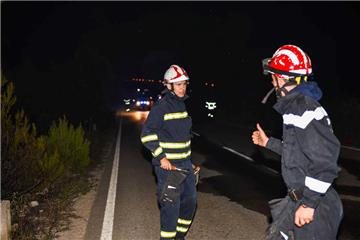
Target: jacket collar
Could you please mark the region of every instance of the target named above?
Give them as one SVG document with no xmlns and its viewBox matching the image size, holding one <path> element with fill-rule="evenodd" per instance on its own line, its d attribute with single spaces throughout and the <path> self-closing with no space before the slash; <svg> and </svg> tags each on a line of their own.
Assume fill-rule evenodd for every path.
<svg viewBox="0 0 360 240">
<path fill-rule="evenodd" d="M 174 92 L 169 90 L 166 87 L 166 89 L 162 91 L 162 93 L 169 97 L 171 99 L 173 99 L 179 101 L 183 101 L 189 98 L 189 97 L 190 96 L 186 95 L 183 97 L 178 97 Z"/>
<path fill-rule="evenodd" d="M 276 111 L 282 115 L 285 113 L 290 106 L 293 101 L 302 93 L 299 92 L 291 91 L 290 93 L 279 99 L 278 99 L 277 103 L 273 105 L 273 107 Z"/>
<path fill-rule="evenodd" d="M 284 114 L 292 102 L 297 96 L 302 95 L 307 96 L 317 101 L 319 101 L 320 100 L 322 96 L 322 92 L 316 82 L 306 82 L 297 86 L 291 90 L 288 94 L 283 97 L 281 97 L 278 101 L 273 107 L 275 110 L 281 114 Z"/>
</svg>

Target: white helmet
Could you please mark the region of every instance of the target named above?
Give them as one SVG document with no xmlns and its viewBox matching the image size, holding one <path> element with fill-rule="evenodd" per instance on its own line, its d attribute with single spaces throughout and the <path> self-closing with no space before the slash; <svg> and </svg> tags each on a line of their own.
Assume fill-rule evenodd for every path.
<svg viewBox="0 0 360 240">
<path fill-rule="evenodd" d="M 165 72 L 164 79 L 165 83 L 173 83 L 186 80 L 189 80 L 188 74 L 186 72 L 183 68 L 177 65 L 171 65 L 169 69 Z"/>
</svg>

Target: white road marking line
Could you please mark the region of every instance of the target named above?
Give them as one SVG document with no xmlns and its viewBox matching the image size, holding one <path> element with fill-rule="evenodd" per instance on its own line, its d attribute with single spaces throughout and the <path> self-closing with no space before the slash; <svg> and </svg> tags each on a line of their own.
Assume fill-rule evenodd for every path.
<svg viewBox="0 0 360 240">
<path fill-rule="evenodd" d="M 360 151 L 360 149 L 355 147 L 352 147 L 343 145 L 340 147 L 347 149 L 353 150 L 356 151 Z"/>
<path fill-rule="evenodd" d="M 263 169 L 269 173 L 276 175 L 277 175 L 281 174 L 277 171 L 264 165 L 260 165 L 259 167 Z"/>
<path fill-rule="evenodd" d="M 242 157 L 251 162 L 255 162 L 255 160 L 248 156 L 244 154 L 238 152 L 232 149 L 225 146 L 222 146 L 222 148 L 231 152 L 237 155 Z M 279 172 L 275 170 L 264 165 L 261 165 L 257 166 L 273 174 L 278 175 L 279 173 Z"/>
<path fill-rule="evenodd" d="M 193 134 L 197 136 L 199 136 L 201 135 L 193 131 L 192 132 Z"/>
<path fill-rule="evenodd" d="M 252 158 L 248 156 L 238 152 L 232 149 L 225 146 L 222 146 L 222 148 L 231 152 L 244 158 L 248 160 L 248 161 L 255 162 Z"/>
<path fill-rule="evenodd" d="M 349 200 L 353 201 L 360 202 L 360 197 L 356 196 L 341 194 L 339 194 L 341 199 L 344 200 Z"/>
<path fill-rule="evenodd" d="M 113 163 L 111 176 L 107 198 L 106 206 L 105 211 L 103 223 L 102 225 L 101 240 L 112 240 L 113 225 L 114 215 L 115 206 L 116 192 L 117 187 L 118 171 L 120 152 L 121 129 L 122 123 L 122 119 L 120 118 L 119 128 L 115 149 L 115 151 Z"/>
</svg>

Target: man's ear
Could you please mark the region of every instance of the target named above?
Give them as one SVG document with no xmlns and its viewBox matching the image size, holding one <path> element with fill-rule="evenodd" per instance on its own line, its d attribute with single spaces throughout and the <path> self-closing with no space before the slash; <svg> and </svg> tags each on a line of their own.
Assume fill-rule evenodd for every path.
<svg viewBox="0 0 360 240">
<path fill-rule="evenodd" d="M 171 90 L 171 84 L 166 84 L 166 87 L 169 89 L 167 90 Z"/>
</svg>

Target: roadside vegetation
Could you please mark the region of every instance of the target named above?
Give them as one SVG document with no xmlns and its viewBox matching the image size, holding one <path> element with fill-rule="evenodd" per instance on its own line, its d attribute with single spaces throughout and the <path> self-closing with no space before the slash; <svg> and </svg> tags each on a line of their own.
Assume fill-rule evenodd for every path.
<svg viewBox="0 0 360 240">
<path fill-rule="evenodd" d="M 95 126 L 87 127 L 85 132 L 83 125 L 74 126 L 65 116 L 53 121 L 47 132 L 43 134 L 38 133 L 36 125 L 30 121 L 25 112 L 16 105 L 15 87 L 13 83 L 5 80 L 1 75 L 1 196 L 1 200 L 11 200 L 11 210 L 12 228 L 11 239 L 54 239 L 56 233 L 67 228 L 73 201 L 79 194 L 87 192 L 91 187 L 91 182 L 86 174 L 91 162 L 90 157 L 90 140 L 95 130 Z"/>
</svg>

